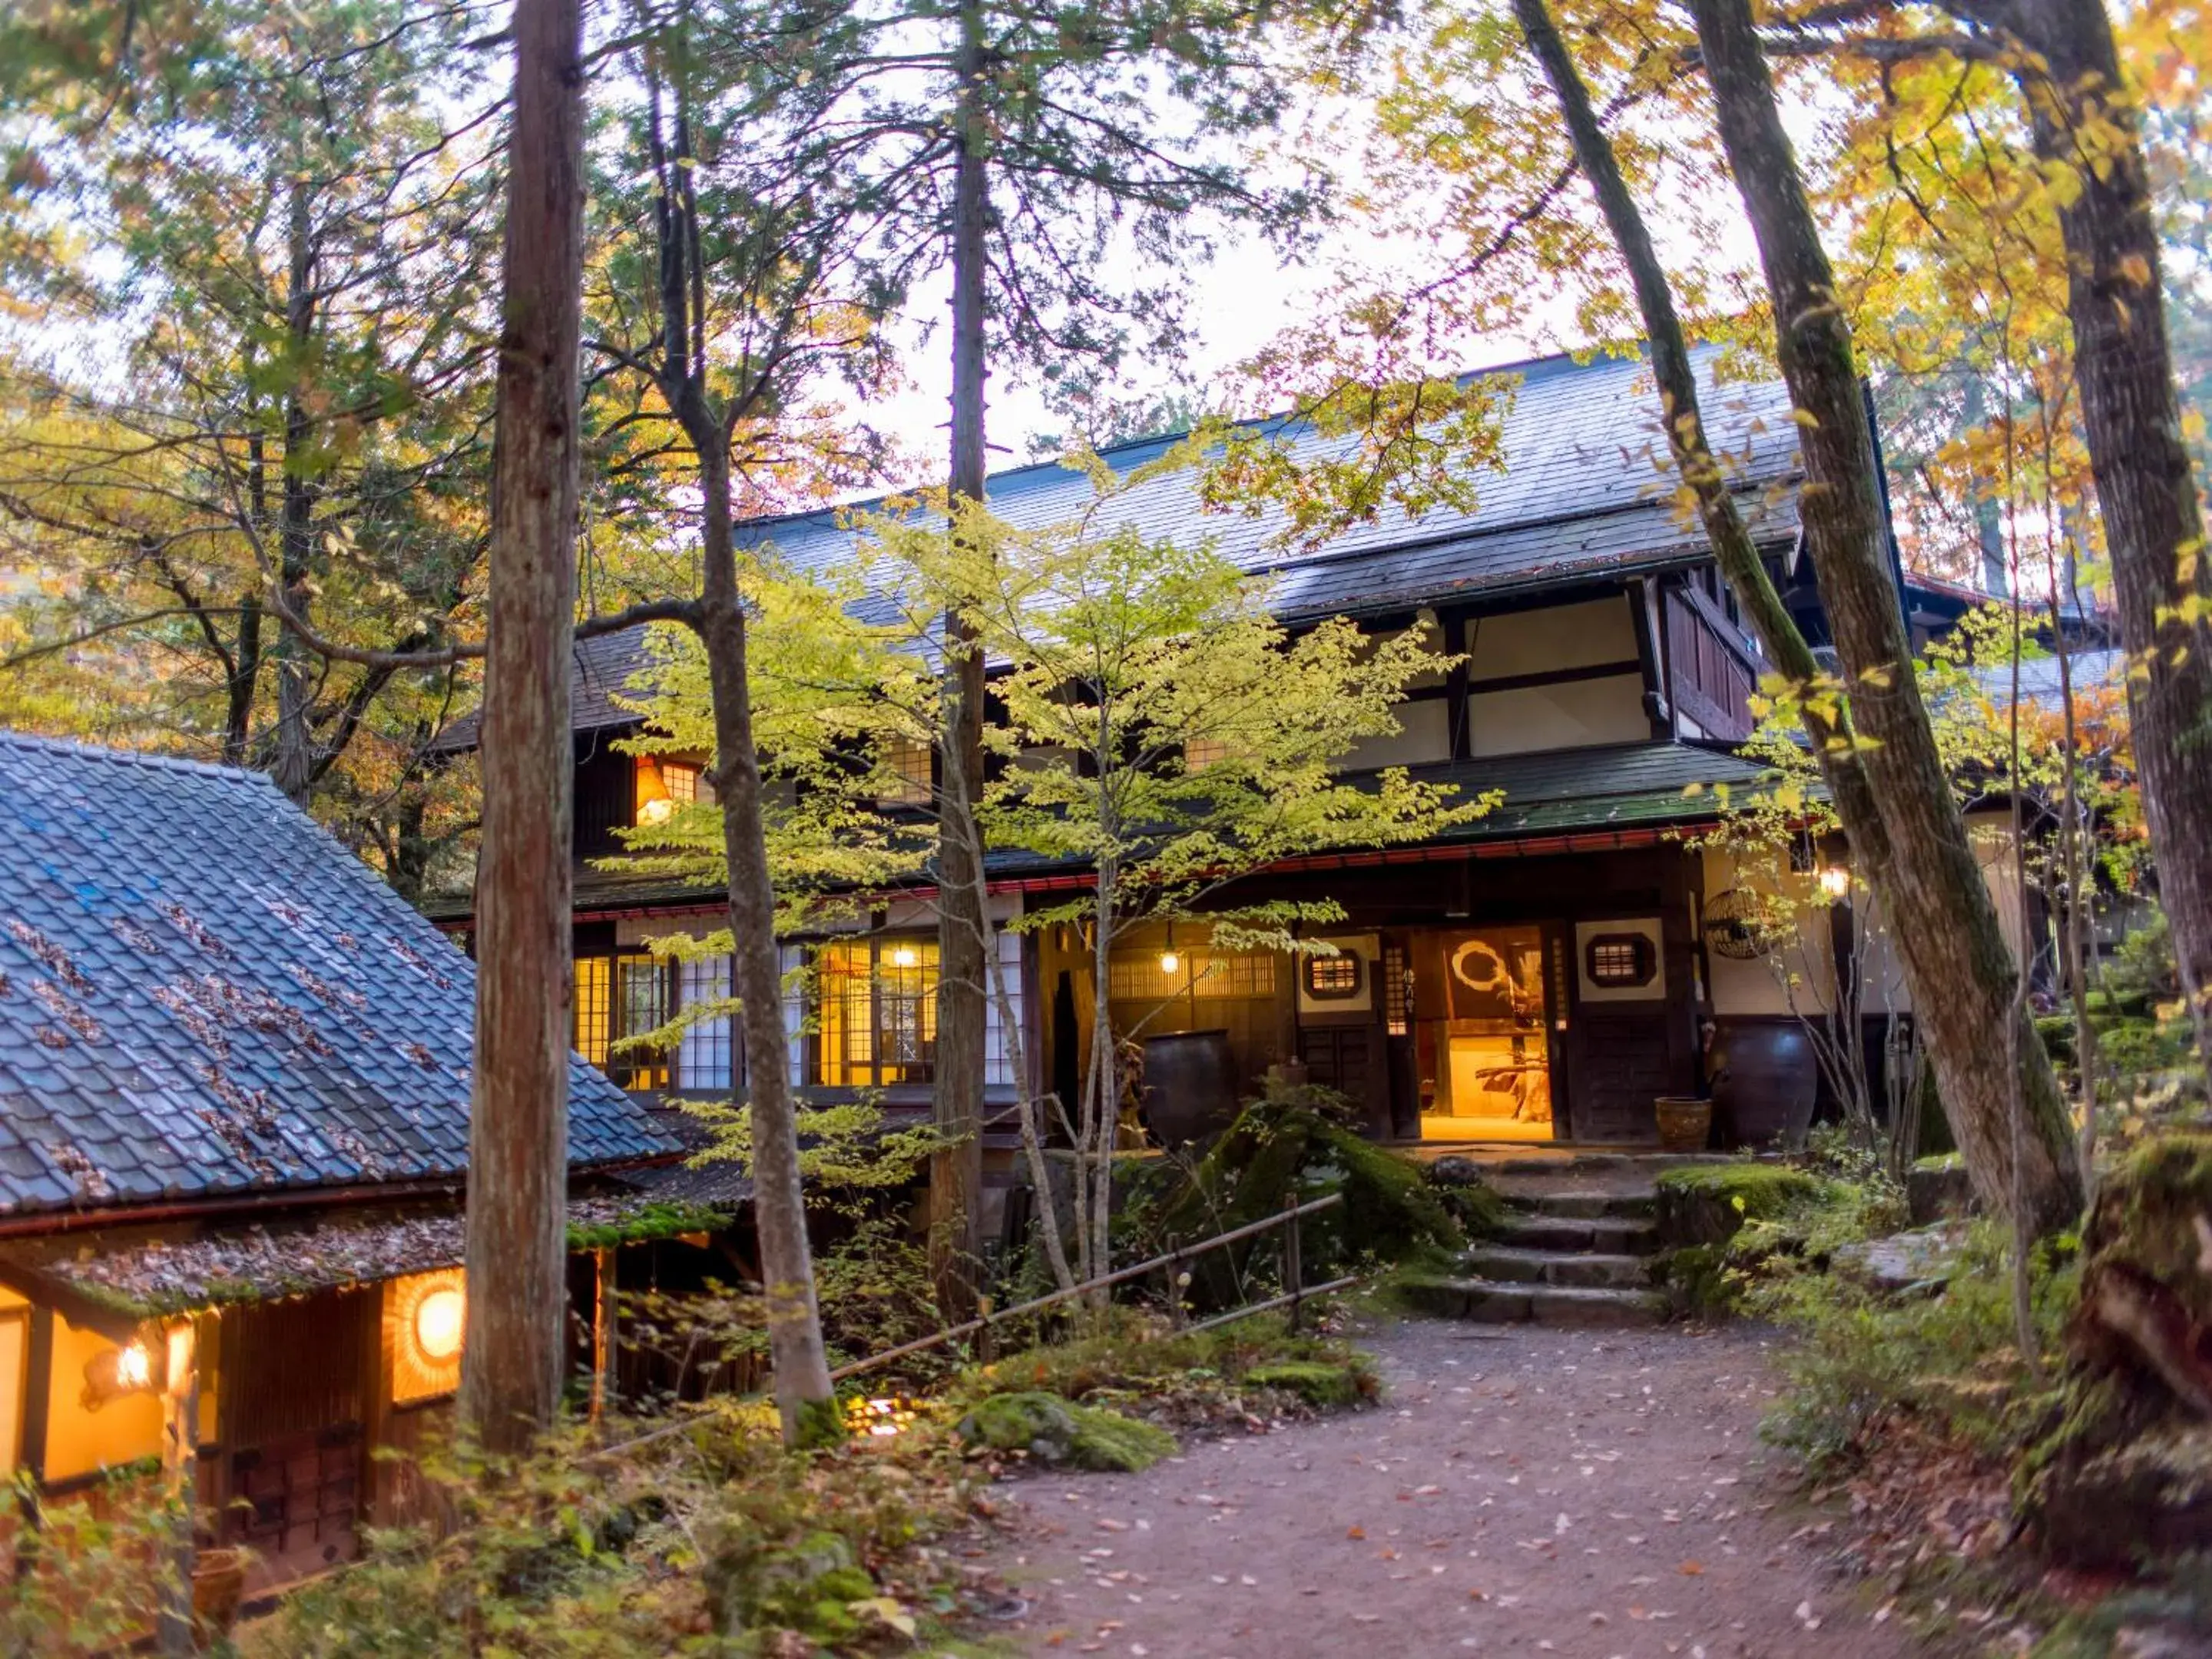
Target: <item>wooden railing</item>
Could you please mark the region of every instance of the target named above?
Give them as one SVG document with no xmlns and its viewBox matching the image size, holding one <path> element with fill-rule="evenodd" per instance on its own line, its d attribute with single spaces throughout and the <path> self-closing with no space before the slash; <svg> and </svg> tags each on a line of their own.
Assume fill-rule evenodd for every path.
<svg viewBox="0 0 2212 1659">
<path fill-rule="evenodd" d="M 980 1316 L 832 1370 L 833 1382 L 869 1372 L 896 1360 L 971 1336 L 988 1336 L 994 1324 L 1037 1313 L 1083 1296 L 1157 1273 L 1165 1274 L 1170 1316 L 1178 1328 L 1201 1331 L 1273 1309 L 1288 1307 L 1292 1329 L 1299 1328 L 1303 1302 L 1357 1285 L 1360 1276 L 1352 1275 L 1313 1286 L 1304 1285 L 1299 1225 L 1301 1219 L 1342 1204 L 1342 1194 L 1334 1194 L 1301 1204 L 1289 1197 L 1279 1212 L 1143 1261 L 1004 1310 L 986 1310 Z M 1180 1294 L 1182 1267 L 1208 1252 L 1279 1228 L 1285 1230 L 1283 1249 L 1283 1294 L 1185 1326 Z"/>
</svg>

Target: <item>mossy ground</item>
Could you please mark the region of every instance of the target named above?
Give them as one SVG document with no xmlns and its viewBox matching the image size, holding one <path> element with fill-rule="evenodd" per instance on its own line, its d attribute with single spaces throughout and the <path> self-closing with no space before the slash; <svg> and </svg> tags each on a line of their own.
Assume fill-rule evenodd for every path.
<svg viewBox="0 0 2212 1659">
<path fill-rule="evenodd" d="M 1380 1387 L 1371 1360 L 1357 1348 L 1335 1335 L 1291 1332 L 1280 1315 L 1260 1315 L 1205 1330 L 1178 1329 L 1158 1319 L 1124 1309 L 1109 1315 L 1105 1328 L 1075 1340 L 1033 1349 L 965 1372 L 947 1393 L 948 1410 L 965 1410 L 992 1394 L 1039 1389 L 1075 1401 L 1109 1406 L 1184 1431 L 1202 1432 L 1260 1415 L 1357 1403 L 1375 1397 Z M 1325 1371 L 1344 1380 L 1337 1397 L 1318 1401 L 1308 1392 L 1312 1382 L 1267 1380 L 1263 1373 L 1285 1366 Z"/>
<path fill-rule="evenodd" d="M 955 1432 L 969 1447 L 1024 1455 L 1043 1464 L 1107 1472 L 1139 1472 L 1176 1451 L 1177 1440 L 1164 1429 L 1098 1407 L 1079 1404 L 1044 1390 L 1026 1390 L 988 1395 L 959 1420 Z"/>
</svg>

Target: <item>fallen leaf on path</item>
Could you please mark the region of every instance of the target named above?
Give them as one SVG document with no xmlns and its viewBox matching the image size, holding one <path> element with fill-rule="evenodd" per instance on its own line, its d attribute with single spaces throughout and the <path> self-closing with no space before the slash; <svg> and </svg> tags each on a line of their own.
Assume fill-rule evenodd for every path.
<svg viewBox="0 0 2212 1659">
<path fill-rule="evenodd" d="M 1701 1576 L 1705 1570 L 1702 1564 L 1696 1560 L 1686 1560 L 1680 1564 L 1678 1571 L 1686 1576 Z"/>
<path fill-rule="evenodd" d="M 1348 1528 L 1346 1535 L 1347 1539 L 1357 1540 L 1364 1540 L 1366 1536 L 1364 1527 L 1356 1524 Z"/>
</svg>

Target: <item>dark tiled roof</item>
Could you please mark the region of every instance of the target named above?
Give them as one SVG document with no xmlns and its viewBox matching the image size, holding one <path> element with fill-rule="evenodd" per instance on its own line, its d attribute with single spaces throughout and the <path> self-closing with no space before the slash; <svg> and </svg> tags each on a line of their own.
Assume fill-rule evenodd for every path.
<svg viewBox="0 0 2212 1659">
<path fill-rule="evenodd" d="M 572 732 L 594 731 L 635 723 L 637 715 L 617 706 L 613 698 L 647 663 L 646 629 L 641 626 L 574 642 L 569 702 Z M 437 738 L 434 746 L 441 752 L 460 753 L 475 748 L 479 739 L 481 711 L 477 709 L 453 722 Z"/>
<path fill-rule="evenodd" d="M 1275 608 L 1287 621 L 1376 613 L 1603 579 L 1706 557 L 1703 533 L 1675 507 L 1656 393 L 1641 359 L 1603 358 L 1583 364 L 1561 356 L 1495 371 L 1517 382 L 1500 428 L 1499 465 L 1475 479 L 1480 501 L 1473 507 L 1437 507 L 1412 520 L 1393 508 L 1310 550 L 1277 546 L 1284 520 L 1273 510 L 1254 517 L 1203 512 L 1189 471 L 1151 479 L 1117 500 L 1105 522 L 1134 526 L 1152 538 L 1203 536 L 1248 572 L 1275 578 Z M 1705 414 L 1712 449 L 1727 462 L 1755 536 L 1764 546 L 1784 545 L 1796 536 L 1798 459 L 1786 389 L 1776 382 L 1716 380 L 1714 351 L 1698 352 Z M 881 501 L 746 524 L 740 538 L 799 569 L 823 571 L 850 565 L 860 538 L 849 514 L 881 507 Z M 1033 529 L 1073 519 L 1091 499 L 1086 477 L 1049 461 L 993 474 L 988 486 L 991 509 L 1012 524 Z M 609 698 L 643 662 L 643 629 L 579 643 L 572 710 L 580 732 L 635 721 Z M 1119 446 L 1104 458 L 1124 474 L 1158 458 L 1173 438 Z M 1291 446 L 1309 459 L 1352 444 L 1285 426 Z M 474 745 L 476 721 L 470 716 L 443 741 L 455 749 Z"/>
<path fill-rule="evenodd" d="M 1453 840 L 1474 841 L 1698 823 L 1713 817 L 1722 788 L 1739 797 L 1772 779 L 1770 769 L 1726 752 L 1695 744 L 1662 741 L 1563 750 L 1476 760 L 1414 770 L 1415 778 L 1457 783 L 1463 799 L 1500 789 L 1504 799 L 1493 811 L 1450 833 Z"/>
<path fill-rule="evenodd" d="M 258 774 L 0 735 L 0 1214 L 135 1204 L 278 1188 L 453 1178 L 465 1171 L 474 964 Z M 634 1160 L 673 1150 L 602 1073 L 571 1061 L 571 1161 L 590 1165 Z"/>
<path fill-rule="evenodd" d="M 39 1291 L 73 1291 L 83 1304 L 128 1319 L 192 1310 L 232 1303 L 295 1297 L 461 1265 L 465 1246 L 465 1214 L 458 1204 L 404 1207 L 379 1206 L 363 1212 L 329 1211 L 288 1220 L 186 1232 L 127 1225 L 31 1240 L 0 1249 L 0 1277 Z M 570 1249 L 587 1249 L 597 1240 L 640 1241 L 702 1228 L 717 1218 L 710 1206 L 666 1197 L 629 1194 L 572 1199 L 567 1213 Z"/>
</svg>

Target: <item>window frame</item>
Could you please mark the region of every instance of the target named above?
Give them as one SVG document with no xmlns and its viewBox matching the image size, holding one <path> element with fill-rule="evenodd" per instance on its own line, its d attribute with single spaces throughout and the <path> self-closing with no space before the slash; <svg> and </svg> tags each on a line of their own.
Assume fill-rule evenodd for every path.
<svg viewBox="0 0 2212 1659">
<path fill-rule="evenodd" d="M 1318 1003 L 1356 1000 L 1364 988 L 1363 957 L 1357 951 L 1340 950 L 1334 956 L 1307 955 L 1300 973 L 1306 998 Z M 1325 970 L 1334 975 L 1340 970 L 1348 970 L 1348 977 L 1341 983 L 1324 985 L 1316 977 Z"/>
<path fill-rule="evenodd" d="M 587 952 L 573 959 L 571 1044 L 573 1049 L 606 1074 L 619 1087 L 629 1091 L 666 1091 L 673 1085 L 672 1053 L 617 1054 L 615 1043 L 665 1024 L 679 1005 L 677 966 L 673 960 L 659 961 L 643 947 L 618 947 L 611 951 Z M 625 968 L 634 970 L 642 963 L 659 972 L 660 1019 L 635 1031 L 629 1029 L 629 1006 L 624 994 Z M 604 1007 L 595 1010 L 586 1000 L 586 963 L 603 968 Z M 604 1030 L 595 1043 L 586 1042 L 586 1020 L 596 1011 L 604 1020 Z"/>
<path fill-rule="evenodd" d="M 1593 933 L 1584 943 L 1583 968 L 1585 977 L 1594 988 L 1611 991 L 1635 989 L 1650 985 L 1657 976 L 1658 954 L 1651 939 L 1643 932 Z M 1630 962 L 1626 973 L 1599 967 L 1601 955 L 1625 949 L 1630 952 Z"/>
<path fill-rule="evenodd" d="M 935 1079 L 936 1004 L 941 969 L 936 935 L 909 931 L 877 933 L 818 941 L 809 947 L 808 1024 L 804 1087 L 827 1090 L 928 1088 Z M 854 1059 L 849 1037 L 842 1041 L 843 1052 L 834 1056 L 828 1034 L 827 1006 L 830 1000 L 824 960 L 829 952 L 854 951 L 866 947 L 866 1048 L 865 1059 Z M 889 1001 L 909 1006 L 914 1012 L 910 1028 L 886 1024 L 885 974 L 914 974 L 918 984 L 909 995 L 895 991 Z M 886 1058 L 893 1037 L 902 1038 L 910 1029 L 918 1059 Z M 910 967 L 887 961 L 889 955 L 902 949 L 914 949 L 918 958 Z M 848 1018 L 856 1000 L 848 994 L 843 1000 Z"/>
</svg>

